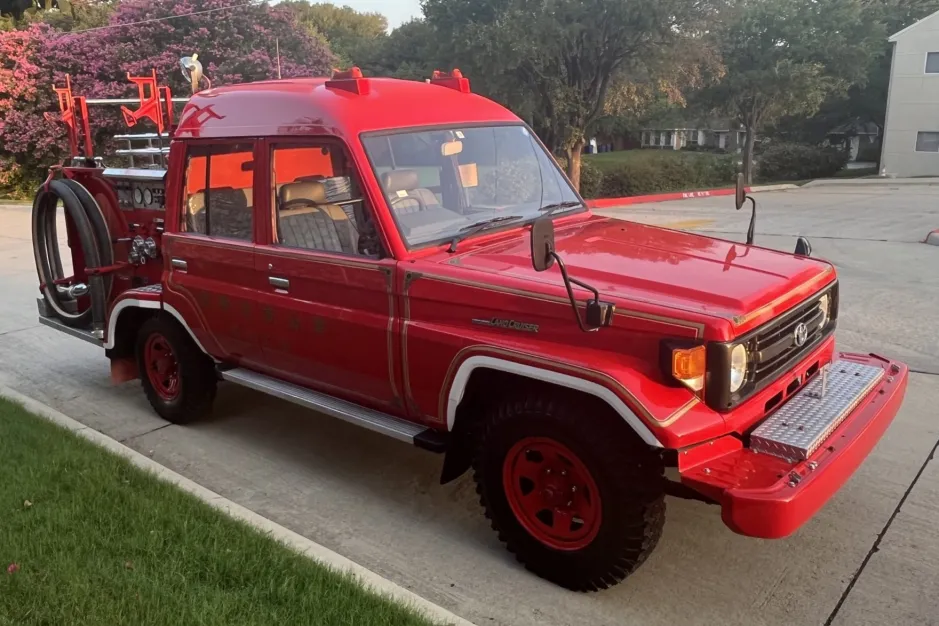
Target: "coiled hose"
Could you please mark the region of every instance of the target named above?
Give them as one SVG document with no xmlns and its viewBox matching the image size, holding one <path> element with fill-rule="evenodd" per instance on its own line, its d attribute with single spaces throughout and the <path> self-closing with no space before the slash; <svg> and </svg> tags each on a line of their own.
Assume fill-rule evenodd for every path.
<svg viewBox="0 0 939 626">
<path fill-rule="evenodd" d="M 90 328 L 98 338 L 103 336 L 107 300 L 113 280 L 110 276 L 95 274 L 89 276 L 88 292 L 91 306 L 81 310 L 65 304 L 85 294 L 58 288 L 65 279 L 59 250 L 56 223 L 57 204 L 60 200 L 78 235 L 85 262 L 85 268 L 73 268 L 73 272 L 110 266 L 113 262 L 114 252 L 107 223 L 98 203 L 83 185 L 70 179 L 54 179 L 41 187 L 34 198 L 32 217 L 32 230 L 34 253 L 42 294 L 53 314 L 67 326 L 75 328 Z"/>
</svg>

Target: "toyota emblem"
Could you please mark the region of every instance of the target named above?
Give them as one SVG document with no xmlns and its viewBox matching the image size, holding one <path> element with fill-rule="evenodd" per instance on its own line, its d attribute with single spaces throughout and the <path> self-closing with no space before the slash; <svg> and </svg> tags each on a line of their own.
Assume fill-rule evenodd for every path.
<svg viewBox="0 0 939 626">
<path fill-rule="evenodd" d="M 802 347 L 806 342 L 808 338 L 808 329 L 805 323 L 799 323 L 796 327 L 793 335 L 795 344 L 798 347 Z"/>
</svg>

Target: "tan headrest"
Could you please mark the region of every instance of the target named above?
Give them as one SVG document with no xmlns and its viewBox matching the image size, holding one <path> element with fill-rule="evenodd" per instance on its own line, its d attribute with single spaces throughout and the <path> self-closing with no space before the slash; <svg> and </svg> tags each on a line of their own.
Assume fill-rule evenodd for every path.
<svg viewBox="0 0 939 626">
<path fill-rule="evenodd" d="M 382 184 L 386 192 L 392 194 L 401 191 L 409 191 L 419 187 L 419 180 L 418 173 L 413 170 L 393 170 L 382 174 Z"/>
<path fill-rule="evenodd" d="M 205 209 L 205 196 L 204 192 L 197 192 L 189 197 L 187 204 L 188 212 L 192 214 L 198 213 Z"/>
<path fill-rule="evenodd" d="M 327 202 L 325 185 L 320 182 L 296 182 L 283 185 L 280 190 L 280 200 L 281 204 L 286 204 L 300 199 L 308 201 L 315 204 L 323 204 Z"/>
</svg>

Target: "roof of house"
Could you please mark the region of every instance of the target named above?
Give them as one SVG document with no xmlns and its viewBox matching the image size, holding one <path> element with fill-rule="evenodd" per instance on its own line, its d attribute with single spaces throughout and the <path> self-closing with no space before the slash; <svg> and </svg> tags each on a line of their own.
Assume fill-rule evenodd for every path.
<svg viewBox="0 0 939 626">
<path fill-rule="evenodd" d="M 924 24 L 939 16 L 939 11 L 938 11 L 916 22 L 894 34 L 888 38 L 888 42 L 894 43 L 902 36 L 911 31 L 920 27 Z"/>
</svg>

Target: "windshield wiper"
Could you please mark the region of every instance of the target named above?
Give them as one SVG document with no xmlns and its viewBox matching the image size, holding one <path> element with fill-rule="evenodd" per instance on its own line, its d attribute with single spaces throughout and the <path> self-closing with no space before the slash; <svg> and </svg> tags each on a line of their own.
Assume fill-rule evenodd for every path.
<svg viewBox="0 0 939 626">
<path fill-rule="evenodd" d="M 566 201 L 564 202 L 548 204 L 538 209 L 547 216 L 551 215 L 561 210 L 583 206 L 580 201 Z"/>
<path fill-rule="evenodd" d="M 451 253 L 456 252 L 457 243 L 477 233 L 504 222 L 509 221 L 513 221 L 523 219 L 522 215 L 510 215 L 508 216 L 499 216 L 480 221 L 466 226 L 460 229 L 458 234 L 452 239 L 449 251 Z"/>
</svg>

